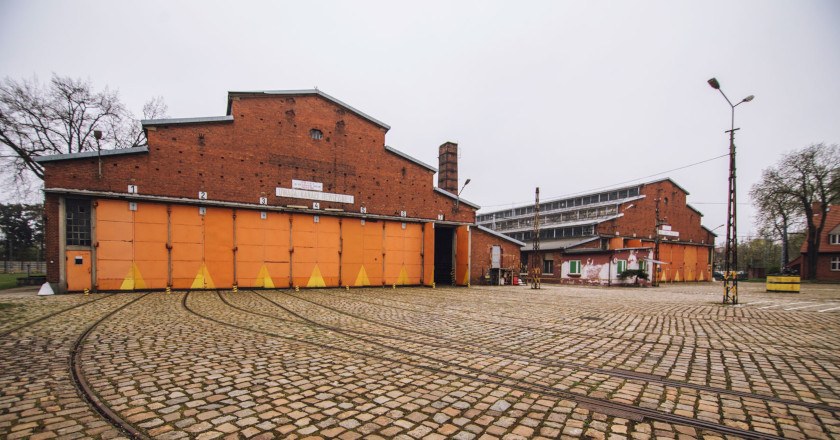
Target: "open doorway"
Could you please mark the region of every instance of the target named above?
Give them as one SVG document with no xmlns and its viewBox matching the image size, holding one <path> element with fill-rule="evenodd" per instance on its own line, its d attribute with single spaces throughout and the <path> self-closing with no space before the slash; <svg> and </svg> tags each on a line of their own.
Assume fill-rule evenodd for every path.
<svg viewBox="0 0 840 440">
<path fill-rule="evenodd" d="M 447 226 L 436 224 L 435 229 L 434 281 L 436 285 L 453 285 L 454 273 L 454 242 L 455 228 L 451 226 Z"/>
</svg>

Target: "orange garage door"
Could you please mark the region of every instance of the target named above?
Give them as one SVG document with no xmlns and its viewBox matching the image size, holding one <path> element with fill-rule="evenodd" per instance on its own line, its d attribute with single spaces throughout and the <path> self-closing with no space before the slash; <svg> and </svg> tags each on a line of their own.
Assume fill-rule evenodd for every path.
<svg viewBox="0 0 840 440">
<path fill-rule="evenodd" d="M 236 224 L 236 252 L 237 284 L 240 287 L 276 288 L 289 286 L 289 272 L 290 268 L 289 251 L 289 214 L 267 212 L 263 214 L 258 211 L 241 210 L 237 211 Z"/>
<path fill-rule="evenodd" d="M 171 206 L 172 278 L 173 287 L 177 289 L 201 289 L 230 288 L 233 283 L 233 212 L 229 209 L 207 207 L 202 215 L 201 208 L 192 206 Z"/>
<path fill-rule="evenodd" d="M 104 290 L 161 289 L 166 287 L 168 276 L 168 255 L 166 247 L 167 233 L 167 214 L 165 205 L 137 203 L 133 205 L 136 209 L 132 210 L 132 204 L 126 201 L 106 200 L 98 200 L 96 204 L 96 254 L 97 262 L 96 267 L 97 289 Z"/>
<path fill-rule="evenodd" d="M 291 226 L 292 266 L 291 270 L 294 285 L 302 287 L 322 287 L 339 285 L 339 261 L 340 229 L 339 220 L 333 217 L 298 214 L 293 214 Z"/>
<path fill-rule="evenodd" d="M 469 285 L 470 259 L 470 227 L 467 225 L 457 227 L 456 232 L 456 253 L 455 257 L 456 261 L 456 272 L 455 285 Z"/>
<path fill-rule="evenodd" d="M 389 285 L 419 285 L 423 270 L 421 252 L 422 246 L 422 225 L 414 223 L 385 222 L 385 283 Z"/>
<path fill-rule="evenodd" d="M 352 286 L 382 285 L 382 245 L 383 241 L 382 234 L 383 222 L 357 219 L 343 219 L 341 226 L 342 244 L 342 264 L 341 268 L 342 284 Z"/>
</svg>

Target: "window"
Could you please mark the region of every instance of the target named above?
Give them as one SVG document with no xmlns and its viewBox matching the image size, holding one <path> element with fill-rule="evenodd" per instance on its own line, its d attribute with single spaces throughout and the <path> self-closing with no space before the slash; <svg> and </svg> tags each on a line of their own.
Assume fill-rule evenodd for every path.
<svg viewBox="0 0 840 440">
<path fill-rule="evenodd" d="M 549 275 L 553 274 L 553 260 L 544 260 L 543 263 L 543 269 L 542 273 L 545 275 Z"/>
<path fill-rule="evenodd" d="M 831 271 L 840 271 L 840 257 L 832 257 L 831 262 Z"/>
<path fill-rule="evenodd" d="M 580 260 L 570 260 L 569 263 L 569 274 L 572 275 L 580 275 Z"/>
<path fill-rule="evenodd" d="M 647 270 L 646 263 L 644 259 L 640 259 L 638 262 L 638 269 L 643 271 L 647 272 Z"/>
<path fill-rule="evenodd" d="M 617 261 L 617 265 L 616 274 L 620 274 L 627 270 L 627 260 L 619 260 Z"/>
<path fill-rule="evenodd" d="M 314 140 L 320 140 L 323 138 L 323 134 L 321 130 L 315 129 L 314 128 L 310 130 L 310 137 Z"/>
<path fill-rule="evenodd" d="M 829 243 L 833 245 L 835 245 L 840 244 L 840 234 L 830 234 L 829 237 Z"/>
<path fill-rule="evenodd" d="M 66 224 L 66 245 L 73 246 L 91 246 L 91 228 L 90 201 L 81 199 L 67 199 L 65 204 Z"/>
</svg>

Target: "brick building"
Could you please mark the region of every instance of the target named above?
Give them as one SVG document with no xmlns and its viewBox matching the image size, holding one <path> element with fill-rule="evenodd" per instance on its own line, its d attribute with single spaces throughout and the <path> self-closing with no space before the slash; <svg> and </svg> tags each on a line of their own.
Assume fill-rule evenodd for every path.
<svg viewBox="0 0 840 440">
<path fill-rule="evenodd" d="M 646 183 L 573 197 L 549 200 L 540 202 L 540 259 L 543 281 L 552 282 L 598 284 L 614 284 L 636 280 L 620 280 L 617 275 L 627 269 L 642 269 L 649 273 L 654 272 L 658 282 L 707 281 L 712 277 L 710 268 L 715 234 L 701 225 L 702 214 L 686 203 L 688 192 L 669 178 Z M 524 242 L 522 259 L 524 267 L 533 258 L 534 204 L 481 214 L 477 218 L 477 224 Z M 657 257 L 657 235 L 659 240 Z"/>
<path fill-rule="evenodd" d="M 439 188 L 433 185 L 436 168 L 385 145 L 386 124 L 318 90 L 229 92 L 226 116 L 142 121 L 149 142 L 147 147 L 40 157 L 45 172 L 48 279 L 58 291 L 102 290 L 230 288 L 235 285 L 246 288 L 456 284 L 465 286 L 476 280 L 469 260 L 490 261 L 491 244 L 510 247 L 512 242 L 472 227 L 478 206 L 457 197 L 457 145 L 448 142 L 440 147 Z"/>
<path fill-rule="evenodd" d="M 819 247 L 817 256 L 816 281 L 840 281 L 840 205 L 829 205 L 824 228 L 819 239 Z M 800 263 L 800 275 L 804 277 L 808 275 L 807 240 L 802 244 L 801 255 L 798 260 Z M 815 216 L 819 216 L 819 209 L 815 209 Z M 819 224 L 819 218 L 815 218 L 815 222 Z"/>
</svg>

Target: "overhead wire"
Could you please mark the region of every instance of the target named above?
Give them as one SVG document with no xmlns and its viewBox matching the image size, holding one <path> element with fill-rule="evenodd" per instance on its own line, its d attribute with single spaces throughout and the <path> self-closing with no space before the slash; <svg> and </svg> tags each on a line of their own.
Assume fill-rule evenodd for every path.
<svg viewBox="0 0 840 440">
<path fill-rule="evenodd" d="M 728 152 L 724 154 L 686 165 L 641 177 L 628 180 L 586 190 L 555 196 L 546 197 L 545 200 L 552 200 L 562 198 L 571 197 L 582 194 L 586 194 L 597 191 L 608 189 L 658 176 L 680 170 L 696 166 L 722 158 L 730 156 Z M 482 205 L 482 209 L 487 208 L 506 206 L 510 206 L 520 204 L 532 203 L 532 200 L 524 200 L 492 205 Z"/>
</svg>

